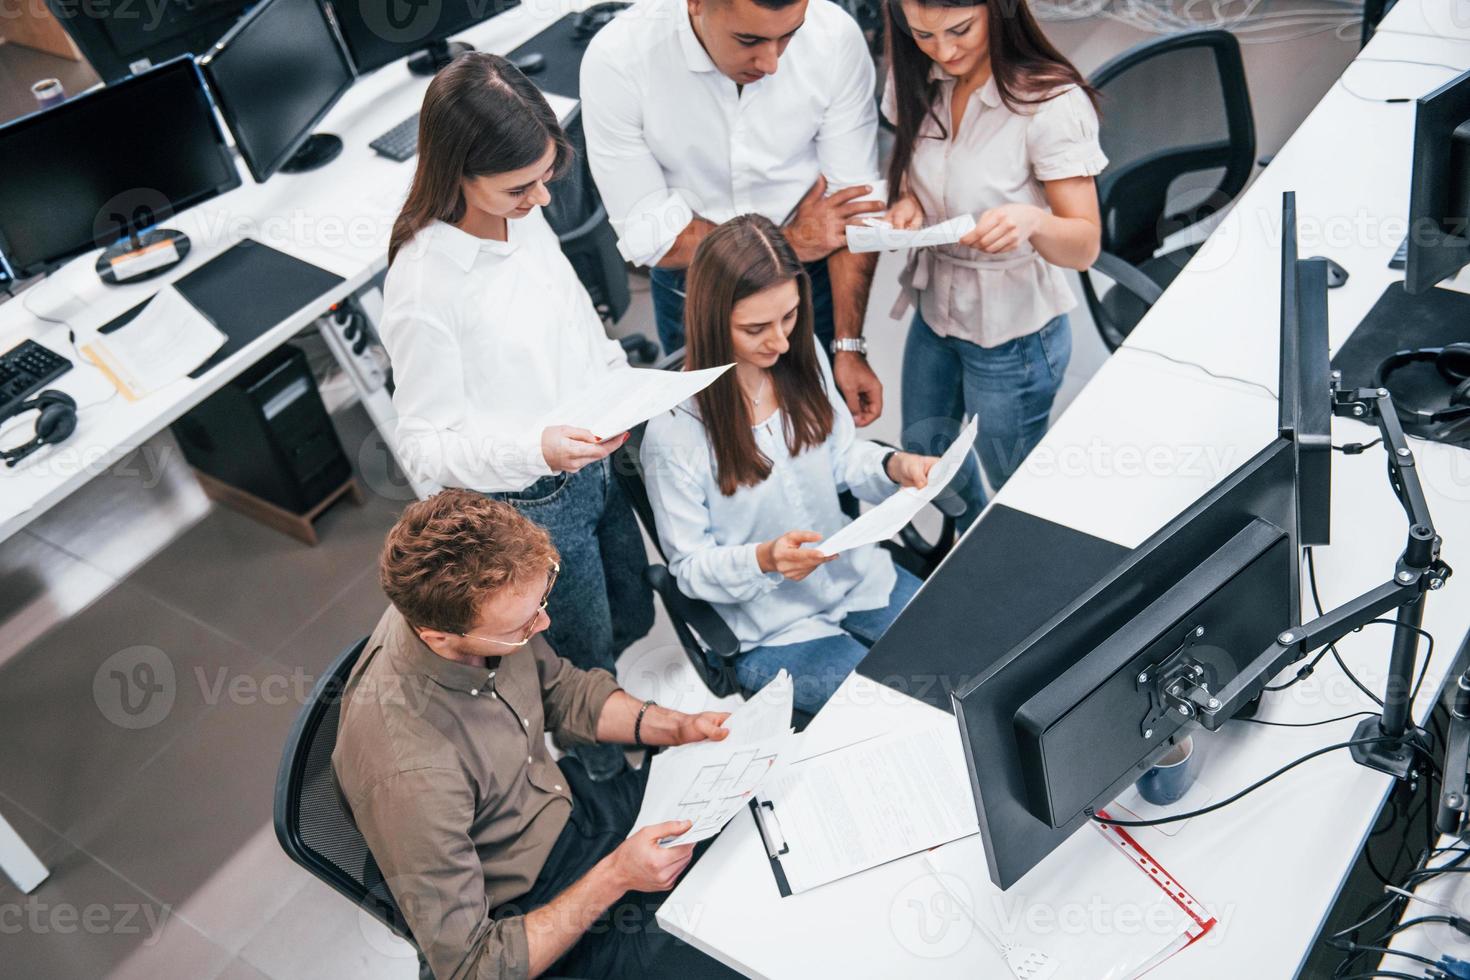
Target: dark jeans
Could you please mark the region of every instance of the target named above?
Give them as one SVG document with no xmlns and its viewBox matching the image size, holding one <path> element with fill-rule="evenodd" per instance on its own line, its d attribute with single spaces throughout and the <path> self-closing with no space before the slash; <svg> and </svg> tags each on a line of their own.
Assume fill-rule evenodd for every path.
<svg viewBox="0 0 1470 980">
<path fill-rule="evenodd" d="M 684 314 L 686 270 L 653 268 L 650 272 L 652 298 L 659 340 L 665 353 L 670 353 L 685 346 Z M 805 264 L 811 282 L 815 333 L 819 345 L 825 351 L 829 351 L 834 335 L 833 304 L 831 285 L 826 259 Z"/>
<path fill-rule="evenodd" d="M 682 980 L 726 978 L 739 976 L 661 929 L 654 916 L 667 894 L 628 893 L 607 910 L 573 947 L 549 969 L 548 976 L 578 978 L 678 978 Z M 551 902 L 623 841 L 633 827 L 646 785 L 649 766 L 626 771 L 612 780 L 593 783 L 577 761 L 565 759 L 560 763 L 572 791 L 574 809 L 530 892 L 496 912 L 496 916 L 524 914 Z M 709 842 L 695 847 L 698 855 Z"/>
<path fill-rule="evenodd" d="M 652 593 L 645 577 L 647 562 L 644 544 L 631 505 L 605 459 L 572 474 L 557 474 L 540 479 L 523 491 L 490 495 L 511 503 L 519 512 L 548 531 L 560 555 L 561 573 L 549 599 L 547 640 L 558 654 L 583 669 L 601 668 L 615 674 L 615 659 L 633 642 L 650 632 L 654 619 Z M 593 778 L 610 778 L 626 766 L 622 747 L 610 745 L 577 746 L 572 753 L 583 760 Z"/>
<path fill-rule="evenodd" d="M 1072 354 L 1070 324 L 1066 313 L 1054 318 L 1037 331 L 988 349 L 959 338 L 937 336 L 917 312 L 907 335 L 902 372 L 902 419 L 905 449 L 937 455 L 945 451 L 962 428 L 966 416 L 979 415 L 975 449 L 990 485 L 998 491 L 1045 435 L 1053 403 Z M 956 522 L 962 532 L 984 508 L 986 495 L 972 456 L 963 466 L 952 487 L 966 503 L 966 511 Z"/>
</svg>

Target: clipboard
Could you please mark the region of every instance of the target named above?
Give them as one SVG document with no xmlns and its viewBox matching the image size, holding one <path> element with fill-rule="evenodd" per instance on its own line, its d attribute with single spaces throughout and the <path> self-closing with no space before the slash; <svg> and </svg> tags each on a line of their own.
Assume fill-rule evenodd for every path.
<svg viewBox="0 0 1470 980">
<path fill-rule="evenodd" d="M 748 805 L 755 822 L 781 897 L 786 898 L 793 894 L 780 859 L 791 851 L 781 831 L 776 817 L 774 805 L 769 801 L 759 801 L 753 798 Z"/>
</svg>

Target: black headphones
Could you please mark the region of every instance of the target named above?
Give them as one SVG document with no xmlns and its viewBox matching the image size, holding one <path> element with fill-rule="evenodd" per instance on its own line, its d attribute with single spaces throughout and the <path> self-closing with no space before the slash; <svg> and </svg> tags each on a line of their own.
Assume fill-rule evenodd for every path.
<svg viewBox="0 0 1470 980">
<path fill-rule="evenodd" d="M 6 467 L 14 467 L 22 460 L 46 445 L 60 443 L 74 433 L 77 423 L 77 409 L 75 400 L 69 395 L 54 389 L 47 389 L 35 396 L 20 403 L 8 417 L 34 410 L 40 411 L 35 423 L 33 438 L 29 441 L 9 450 L 0 449 L 0 459 L 4 459 Z"/>
<path fill-rule="evenodd" d="M 1470 343 L 1456 342 L 1445 346 L 1398 351 L 1380 362 L 1374 373 L 1373 388 L 1389 388 L 1389 379 L 1394 372 L 1411 363 L 1432 362 L 1440 376 L 1452 387 L 1448 406 L 1433 410 L 1411 405 L 1401 399 L 1399 394 L 1393 393 L 1396 413 L 1406 433 L 1426 438 L 1433 438 L 1441 434 L 1439 430 L 1444 424 L 1470 419 Z"/>
</svg>

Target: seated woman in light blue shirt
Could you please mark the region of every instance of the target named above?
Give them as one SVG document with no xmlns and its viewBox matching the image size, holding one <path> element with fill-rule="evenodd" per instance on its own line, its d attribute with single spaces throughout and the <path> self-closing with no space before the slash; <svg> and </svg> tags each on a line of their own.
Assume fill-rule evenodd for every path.
<svg viewBox="0 0 1470 980">
<path fill-rule="evenodd" d="M 935 458 L 890 450 L 855 436 L 854 422 L 814 337 L 809 278 L 784 237 L 764 216 L 743 215 L 723 224 L 701 242 L 689 271 L 685 321 L 688 371 L 735 362 L 736 367 L 694 398 L 649 422 L 640 452 L 660 539 L 681 591 L 713 604 L 741 643 L 736 673 L 747 690 L 761 687 L 783 667 L 794 677 L 796 707 L 813 713 L 827 700 L 917 591 L 920 582 L 874 544 L 829 557 L 813 547 L 849 522 L 839 508 L 838 491 L 848 489 L 864 501 L 879 502 L 902 486 L 923 487 Z"/>
</svg>

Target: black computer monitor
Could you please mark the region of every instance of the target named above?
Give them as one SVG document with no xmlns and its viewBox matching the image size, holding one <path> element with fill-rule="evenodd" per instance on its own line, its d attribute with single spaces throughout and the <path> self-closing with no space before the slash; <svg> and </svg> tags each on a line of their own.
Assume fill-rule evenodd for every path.
<svg viewBox="0 0 1470 980">
<path fill-rule="evenodd" d="M 1470 261 L 1470 72 L 1465 73 L 1417 101 L 1405 281 L 1406 292 L 1421 294 L 1454 275 Z"/>
<path fill-rule="evenodd" d="M 182 58 L 0 127 L 0 159 L 5 161 L 4 179 L 0 181 L 0 260 L 15 279 L 40 274 L 81 253 L 121 241 L 134 248 L 167 240 L 175 242 L 180 259 L 189 246 L 182 234 L 152 227 L 178 212 L 240 185 L 241 179 L 193 59 Z"/>
<path fill-rule="evenodd" d="M 183 54 L 198 55 L 208 50 L 234 23 L 253 0 L 153 0 L 134 2 L 127 0 L 45 0 L 50 11 L 63 26 L 104 82 L 111 83 Z"/>
<path fill-rule="evenodd" d="M 1012 885 L 1145 771 L 1222 688 L 1255 662 L 1278 634 L 1299 621 L 1299 560 L 1296 546 L 1295 453 L 1291 440 L 1278 438 L 1134 551 L 1109 575 L 951 696 L 965 749 L 991 880 L 1004 889 Z M 1258 694 L 1268 675 L 1218 710 L 1233 714 Z"/>
<path fill-rule="evenodd" d="M 330 4 L 358 73 L 365 74 L 405 56 L 418 54 L 409 60 L 409 69 L 416 74 L 432 74 L 458 54 L 471 49 L 468 44 L 448 41 L 452 35 L 517 6 L 521 0 L 323 0 Z"/>
<path fill-rule="evenodd" d="M 352 85 L 355 75 L 342 41 L 326 9 L 315 0 L 266 0 L 250 11 L 199 63 L 253 179 L 262 183 L 278 170 L 295 173 L 320 167 L 341 153 L 342 140 L 329 134 L 311 134 L 314 126 Z"/>
<path fill-rule="evenodd" d="M 1332 406 L 1328 325 L 1328 270 L 1325 258 L 1298 259 L 1296 202 L 1294 191 L 1283 194 L 1279 360 L 1279 433 L 1296 446 L 1299 541 L 1301 545 L 1328 545 L 1330 533 L 1331 441 Z"/>
</svg>

